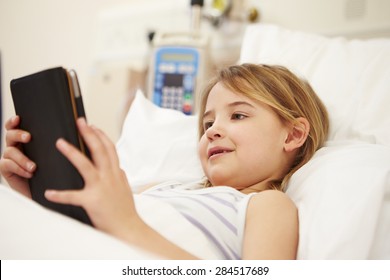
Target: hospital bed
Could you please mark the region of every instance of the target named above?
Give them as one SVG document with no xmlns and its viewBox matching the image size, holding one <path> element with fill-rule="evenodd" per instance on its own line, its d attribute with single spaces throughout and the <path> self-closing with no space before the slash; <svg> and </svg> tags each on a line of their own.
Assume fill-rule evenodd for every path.
<svg viewBox="0 0 390 280">
<path fill-rule="evenodd" d="M 287 193 L 295 202 L 299 210 L 299 234 L 298 259 L 390 259 L 390 111 L 390 39 L 348 40 L 341 38 L 331 38 L 285 29 L 274 25 L 254 24 L 247 27 L 242 47 L 241 62 L 246 62 L 284 65 L 310 82 L 329 110 L 331 123 L 330 135 L 324 147 L 317 152 L 312 160 L 294 174 L 288 186 Z M 121 242 L 90 227 L 56 213 L 47 210 L 14 192 L 5 186 L 0 186 L 0 259 L 156 259 L 160 257 Z M 203 174 L 196 154 L 197 138 L 196 116 L 186 116 L 176 111 L 158 108 L 145 98 L 142 93 L 137 93 L 124 123 L 121 137 L 117 144 L 122 166 L 128 176 L 131 186 L 135 189 L 145 184 L 170 180 L 190 181 L 202 178 Z M 211 259 L 215 257 L 203 235 L 171 208 L 163 203 L 136 196 L 136 205 L 145 220 L 169 239 L 200 257 Z"/>
</svg>

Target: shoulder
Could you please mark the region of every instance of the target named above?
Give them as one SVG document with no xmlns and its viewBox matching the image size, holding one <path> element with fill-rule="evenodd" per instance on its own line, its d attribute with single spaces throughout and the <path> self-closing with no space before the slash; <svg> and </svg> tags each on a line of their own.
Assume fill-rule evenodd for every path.
<svg viewBox="0 0 390 280">
<path fill-rule="evenodd" d="M 246 218 L 247 222 L 255 221 L 257 224 L 259 221 L 272 223 L 273 226 L 282 225 L 287 227 L 290 226 L 295 226 L 298 222 L 297 218 L 298 216 L 298 212 L 297 208 L 292 200 L 284 193 L 280 191 L 274 190 L 267 190 L 254 195 L 251 198 L 248 205 Z"/>
<path fill-rule="evenodd" d="M 279 211 L 289 211 L 296 212 L 297 209 L 293 201 L 284 193 L 280 191 L 274 190 L 266 190 L 268 191 L 263 191 L 255 195 L 251 198 L 249 202 L 248 209 L 250 211 L 258 209 L 279 209 Z"/>
<path fill-rule="evenodd" d="M 256 259 L 288 259 L 295 258 L 298 240 L 298 211 L 292 200 L 284 193 L 275 190 L 267 190 L 252 196 L 249 202 L 246 215 L 244 242 L 243 253 L 243 258 Z"/>
</svg>

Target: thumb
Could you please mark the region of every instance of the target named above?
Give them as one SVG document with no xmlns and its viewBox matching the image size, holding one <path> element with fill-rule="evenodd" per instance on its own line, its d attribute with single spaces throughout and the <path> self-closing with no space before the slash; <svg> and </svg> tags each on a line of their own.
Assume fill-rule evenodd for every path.
<svg viewBox="0 0 390 280">
<path fill-rule="evenodd" d="M 49 201 L 62 204 L 68 204 L 76 206 L 81 206 L 81 201 L 80 192 L 76 190 L 60 190 L 62 191 L 54 190 L 46 190 L 45 192 L 45 196 Z"/>
</svg>

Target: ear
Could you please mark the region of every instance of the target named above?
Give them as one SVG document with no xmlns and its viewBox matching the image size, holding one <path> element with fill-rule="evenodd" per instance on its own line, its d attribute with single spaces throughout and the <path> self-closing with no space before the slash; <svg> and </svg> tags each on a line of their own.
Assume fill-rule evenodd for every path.
<svg viewBox="0 0 390 280">
<path fill-rule="evenodd" d="M 296 123 L 293 124 L 290 128 L 288 132 L 288 134 L 284 144 L 284 149 L 286 152 L 290 152 L 295 150 L 302 146 L 305 142 L 308 136 L 310 129 L 310 125 L 307 119 L 302 117 L 296 119 Z"/>
</svg>

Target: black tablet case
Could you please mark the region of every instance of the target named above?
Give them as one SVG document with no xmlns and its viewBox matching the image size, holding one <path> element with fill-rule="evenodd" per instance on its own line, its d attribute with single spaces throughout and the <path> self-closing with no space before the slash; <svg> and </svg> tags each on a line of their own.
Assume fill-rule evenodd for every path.
<svg viewBox="0 0 390 280">
<path fill-rule="evenodd" d="M 93 225 L 83 208 L 70 205 L 57 204 L 49 201 L 43 196 L 46 189 L 81 189 L 84 185 L 82 177 L 73 165 L 55 147 L 56 140 L 61 137 L 85 152 L 89 158 L 89 153 L 78 132 L 75 121 L 78 116 L 85 116 L 84 108 L 81 97 L 75 98 L 71 81 L 67 70 L 61 67 L 57 67 L 12 80 L 11 89 L 15 112 L 21 119 L 20 128 L 31 133 L 31 141 L 22 147 L 25 154 L 38 165 L 33 177 L 28 181 L 33 199 L 42 205 L 90 225 Z"/>
</svg>

